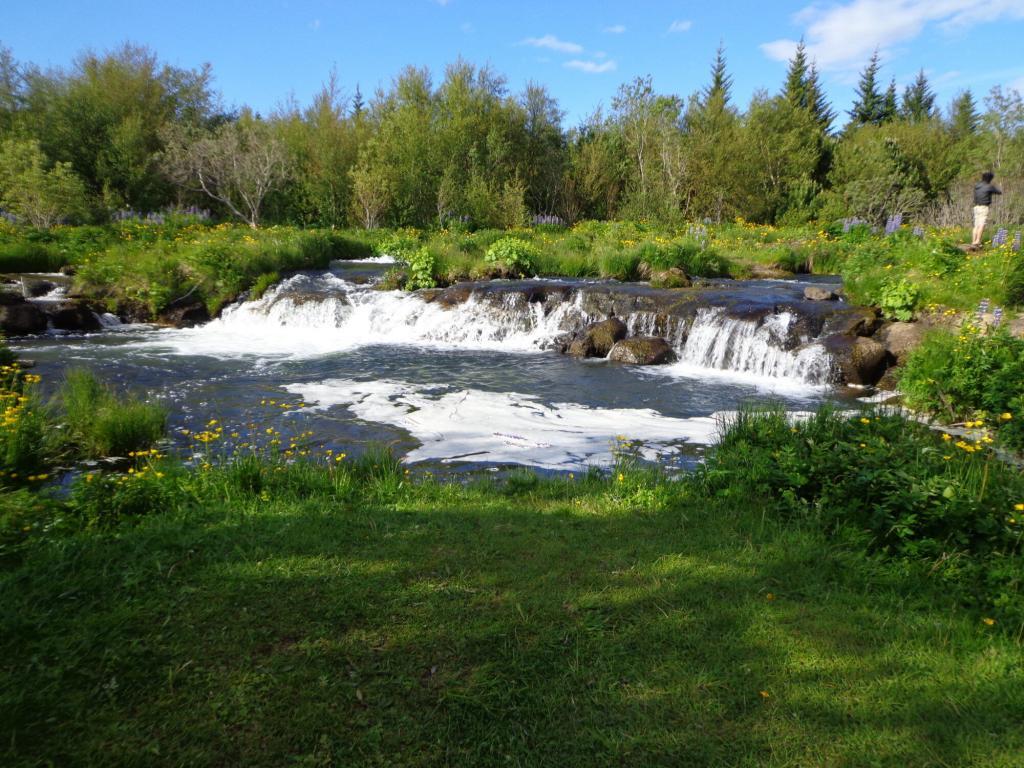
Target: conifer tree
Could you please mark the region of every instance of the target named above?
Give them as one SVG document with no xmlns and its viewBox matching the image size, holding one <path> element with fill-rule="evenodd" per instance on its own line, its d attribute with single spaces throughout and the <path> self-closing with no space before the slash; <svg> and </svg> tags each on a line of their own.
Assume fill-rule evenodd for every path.
<svg viewBox="0 0 1024 768">
<path fill-rule="evenodd" d="M 357 83 L 354 95 L 352 101 L 352 116 L 355 118 L 360 118 L 365 108 L 365 104 L 363 98 L 359 84 Z"/>
<path fill-rule="evenodd" d="M 789 64 L 783 95 L 793 106 L 806 109 L 810 107 L 809 92 L 808 62 L 805 43 L 801 39 Z"/>
<path fill-rule="evenodd" d="M 901 117 L 911 122 L 922 122 L 930 119 L 935 116 L 935 95 L 931 89 L 923 69 L 921 69 L 912 85 L 906 87 L 902 100 Z"/>
<path fill-rule="evenodd" d="M 876 49 L 861 75 L 857 90 L 857 98 L 849 114 L 851 118 L 851 125 L 855 126 L 879 123 L 883 110 L 883 102 L 884 98 L 878 89 L 877 77 L 880 66 L 879 52 Z"/>
<path fill-rule="evenodd" d="M 815 64 L 812 64 L 807 77 L 807 90 L 808 108 L 815 120 L 825 133 L 830 133 L 836 115 L 829 104 L 820 82 L 820 78 Z"/>
<path fill-rule="evenodd" d="M 732 83 L 732 78 L 728 73 L 724 47 L 721 42 L 716 52 L 716 57 L 711 70 L 711 81 L 704 91 L 703 103 L 706 108 L 714 103 L 723 108 L 728 105 Z"/>
<path fill-rule="evenodd" d="M 968 89 L 958 94 L 951 103 L 949 124 L 950 130 L 956 138 L 961 138 L 975 134 L 980 126 L 980 120 L 971 91 Z"/>
<path fill-rule="evenodd" d="M 894 121 L 899 115 L 899 109 L 895 79 L 892 79 L 887 89 L 884 97 L 882 101 L 881 110 L 877 120 L 877 124 L 881 124 Z"/>
</svg>

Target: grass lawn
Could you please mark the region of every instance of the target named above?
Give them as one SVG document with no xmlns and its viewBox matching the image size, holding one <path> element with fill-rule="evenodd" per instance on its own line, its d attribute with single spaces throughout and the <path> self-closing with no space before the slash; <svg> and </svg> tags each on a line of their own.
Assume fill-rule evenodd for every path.
<svg viewBox="0 0 1024 768">
<path fill-rule="evenodd" d="M 980 621 L 922 575 L 868 559 L 811 528 L 764 518 L 756 499 L 712 500 L 682 490 L 646 507 L 608 481 L 513 483 L 511 489 L 405 482 L 392 494 L 339 495 L 323 490 L 223 495 L 190 512 L 152 516 L 132 525 L 42 539 L 0 570 L 0 758 L 4 765 L 485 766 L 704 765 L 1024 766 L 1024 653 L 1018 640 Z"/>
</svg>

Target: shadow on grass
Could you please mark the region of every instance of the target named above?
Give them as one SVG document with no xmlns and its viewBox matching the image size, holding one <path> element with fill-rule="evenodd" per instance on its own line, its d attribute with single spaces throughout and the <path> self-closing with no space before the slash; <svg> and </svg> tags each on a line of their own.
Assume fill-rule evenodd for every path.
<svg viewBox="0 0 1024 768">
<path fill-rule="evenodd" d="M 318 500 L 226 518 L 212 511 L 206 523 L 156 518 L 136 528 L 43 549 L 0 583 L 3 627 L 2 738 L 8 764 L 373 765 L 933 765 L 1014 765 L 1024 742 L 1016 727 L 1024 707 L 1020 650 L 959 618 L 933 589 L 908 599 L 908 583 L 798 530 L 758 532 L 756 523 L 723 510 L 689 510 L 685 526 L 678 512 L 608 516 L 554 500 L 532 510 L 513 498 L 431 509 L 334 511 Z"/>
</svg>

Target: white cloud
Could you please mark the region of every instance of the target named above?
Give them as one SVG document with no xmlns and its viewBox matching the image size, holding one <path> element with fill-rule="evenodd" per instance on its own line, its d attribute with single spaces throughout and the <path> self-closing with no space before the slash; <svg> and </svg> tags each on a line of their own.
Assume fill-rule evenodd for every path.
<svg viewBox="0 0 1024 768">
<path fill-rule="evenodd" d="M 309 23 L 308 27 L 315 32 L 319 30 L 321 25 L 321 22 L 318 18 Z"/>
<path fill-rule="evenodd" d="M 621 24 L 617 24 L 612 26 L 606 27 L 604 30 L 605 33 L 614 34 L 621 34 L 625 33 L 627 28 Z"/>
<path fill-rule="evenodd" d="M 618 64 L 613 60 L 608 60 L 600 63 L 592 61 L 580 60 L 570 60 L 563 65 L 566 67 L 590 74 L 599 74 L 614 71 Z"/>
<path fill-rule="evenodd" d="M 561 40 L 553 35 L 547 34 L 542 37 L 536 38 L 527 38 L 521 41 L 520 44 L 539 48 L 544 48 L 561 52 L 579 54 L 584 50 L 582 46 L 576 43 Z"/>
<path fill-rule="evenodd" d="M 693 24 L 692 20 L 674 20 L 670 25 L 668 29 L 668 33 L 676 33 L 687 32 L 692 28 Z"/>
<path fill-rule="evenodd" d="M 808 54 L 823 69 L 840 71 L 862 67 L 875 49 L 889 54 L 893 47 L 917 38 L 928 25 L 936 25 L 945 31 L 952 32 L 1006 17 L 1018 19 L 1024 18 L 1024 0 L 867 0 L 849 0 L 843 4 L 827 6 L 809 5 L 795 15 L 793 21 L 804 28 Z M 761 51 L 771 59 L 784 60 L 790 58 L 797 44 L 795 40 L 781 39 L 761 44 Z"/>
</svg>

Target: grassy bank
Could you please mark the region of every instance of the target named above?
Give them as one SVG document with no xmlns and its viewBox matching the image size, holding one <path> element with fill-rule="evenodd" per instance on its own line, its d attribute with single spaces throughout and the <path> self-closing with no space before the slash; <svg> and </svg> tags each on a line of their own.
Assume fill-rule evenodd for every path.
<svg viewBox="0 0 1024 768">
<path fill-rule="evenodd" d="M 994 460 L 983 441 L 970 452 L 884 413 L 848 419 L 829 414 L 796 426 L 770 413 L 745 416 L 701 472 L 679 482 L 635 465 L 626 443 L 611 473 L 544 479 L 524 471 L 501 481 L 444 484 L 379 452 L 357 459 L 335 454 L 303 454 L 260 428 L 266 442 L 193 468 L 147 452 L 123 472 L 88 472 L 63 501 L 23 490 L 2 497 L 33 512 L 0 569 L 0 752 L 8 765 L 606 765 L 1019 765 L 1024 754 L 1018 714 L 1024 706 L 1020 535 L 1016 505 L 1024 502 L 1023 478 Z M 193 439 L 210 448 L 235 427 L 212 423 Z"/>
<path fill-rule="evenodd" d="M 459 280 L 526 275 L 592 277 L 641 280 L 676 266 L 690 275 L 744 277 L 787 272 L 841 273 L 852 301 L 881 306 L 888 316 L 904 318 L 926 309 L 974 310 L 981 298 L 1011 310 L 1024 302 L 1024 261 L 1014 249 L 1012 233 L 1004 244 L 966 255 L 956 247 L 970 237 L 966 229 L 912 231 L 905 227 L 890 236 L 861 226 L 785 227 L 736 223 L 669 228 L 634 222 L 583 222 L 570 228 L 547 226 L 519 230 L 439 231 L 335 231 L 272 227 L 260 230 L 232 224 L 209 225 L 195 220 L 173 218 L 162 224 L 127 221 L 105 227 L 59 227 L 43 232 L 0 224 L 0 271 L 52 271 L 66 264 L 77 268 L 75 290 L 111 303 L 135 302 L 155 314 L 178 299 L 202 300 L 213 313 L 244 290 L 265 288 L 286 270 L 323 267 L 332 259 L 363 257 L 376 251 L 400 256 L 409 263 L 393 272 L 387 285 L 410 288 L 449 284 Z"/>
</svg>

